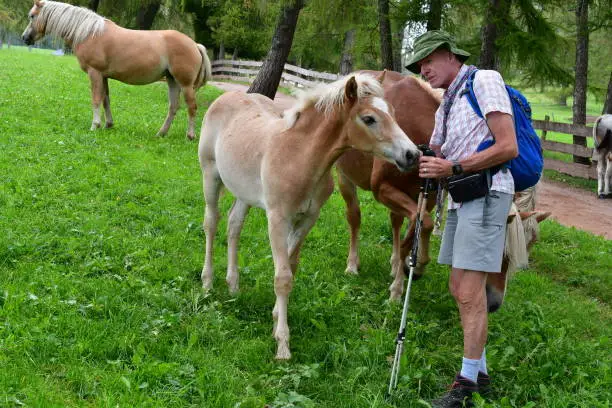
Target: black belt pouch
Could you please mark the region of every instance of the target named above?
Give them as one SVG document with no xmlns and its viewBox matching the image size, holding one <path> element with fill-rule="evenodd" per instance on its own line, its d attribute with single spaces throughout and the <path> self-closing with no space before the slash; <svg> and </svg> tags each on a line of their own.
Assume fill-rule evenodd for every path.
<svg viewBox="0 0 612 408">
<path fill-rule="evenodd" d="M 491 184 L 491 178 L 490 171 L 488 169 L 473 173 L 466 173 L 449 177 L 447 181 L 447 189 L 453 201 L 459 203 L 467 202 L 479 198 L 486 196 L 489 192 Z"/>
</svg>

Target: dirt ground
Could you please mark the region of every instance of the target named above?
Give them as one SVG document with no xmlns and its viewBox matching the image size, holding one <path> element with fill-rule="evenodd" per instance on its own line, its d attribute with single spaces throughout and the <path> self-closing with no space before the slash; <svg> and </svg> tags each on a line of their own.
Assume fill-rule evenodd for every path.
<svg viewBox="0 0 612 408">
<path fill-rule="evenodd" d="M 595 191 L 590 192 L 582 189 L 570 187 L 562 183 L 546 180 L 541 180 L 538 186 L 536 210 L 551 211 L 551 218 L 563 225 L 577 228 L 603 237 L 612 241 L 612 199 L 598 199 Z M 226 91 L 234 90 L 243 91 L 248 90 L 246 85 L 232 83 L 211 81 L 210 84 Z M 292 97 L 281 93 L 277 93 L 275 99 L 285 106 L 291 105 Z"/>
<path fill-rule="evenodd" d="M 550 216 L 564 226 L 572 226 L 604 237 L 609 240 L 612 240 L 612 199 L 598 199 L 594 190 L 592 192 L 581 189 L 570 187 L 562 183 L 545 180 L 541 180 L 538 186 L 536 207 L 540 210 L 549 211 L 553 214 Z"/>
</svg>

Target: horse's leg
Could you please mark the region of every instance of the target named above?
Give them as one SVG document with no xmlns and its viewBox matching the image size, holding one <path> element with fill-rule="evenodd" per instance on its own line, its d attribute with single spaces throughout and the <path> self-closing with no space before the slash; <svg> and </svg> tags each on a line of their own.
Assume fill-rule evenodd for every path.
<svg viewBox="0 0 612 408">
<path fill-rule="evenodd" d="M 597 159 L 597 170 L 598 184 L 597 191 L 599 198 L 603 198 L 605 182 L 606 158 L 605 151 L 597 151 L 598 156 Z"/>
<path fill-rule="evenodd" d="M 287 240 L 289 232 L 289 226 L 284 215 L 274 211 L 268 211 L 268 228 L 269 236 L 275 267 L 274 288 L 276 296 L 276 300 L 273 312 L 273 318 L 275 322 L 274 338 L 277 340 L 277 353 L 275 358 L 279 360 L 287 360 L 291 358 L 289 343 L 290 336 L 287 317 L 288 296 L 292 289 L 293 277 L 288 253 L 288 247 Z"/>
<path fill-rule="evenodd" d="M 376 199 L 397 215 L 402 217 L 409 218 L 410 222 L 406 235 L 402 244 L 401 259 L 406 259 L 410 251 L 414 237 L 417 207 L 417 203 L 406 194 L 389 183 L 382 183 L 377 190 Z M 416 267 L 414 273 L 414 279 L 418 279 L 423 275 L 425 266 L 429 261 L 428 249 L 429 247 L 429 236 L 433 228 L 433 223 L 430 215 L 427 211 L 423 216 L 422 241 L 419 243 L 424 246 L 419 252 Z M 396 292 L 391 294 L 392 300 L 397 296 L 401 297 L 401 292 Z"/>
<path fill-rule="evenodd" d="M 104 99 L 104 86 L 102 74 L 98 71 L 90 67 L 87 72 L 90 79 L 91 85 L 92 108 L 93 110 L 93 118 L 90 130 L 95 130 L 101 126 L 100 107 L 101 104 Z"/>
<path fill-rule="evenodd" d="M 239 239 L 243 224 L 250 207 L 240 200 L 236 199 L 230 211 L 227 230 L 228 242 L 228 262 L 226 280 L 229 287 L 229 291 L 233 294 L 237 292 L 239 288 L 239 276 L 237 263 Z"/>
<path fill-rule="evenodd" d="M 358 197 L 355 184 L 340 171 L 337 171 L 339 189 L 347 207 L 346 210 L 346 216 L 350 229 L 350 239 L 349 252 L 347 260 L 347 267 L 345 272 L 348 273 L 357 274 L 360 264 L 358 250 L 359 232 L 361 219 L 361 215 Z"/>
<path fill-rule="evenodd" d="M 197 107 L 195 95 L 195 90 L 190 86 L 182 88 L 184 94 L 184 98 L 188 108 L 189 121 L 187 133 L 187 137 L 190 141 L 194 139 L 195 131 L 195 118 L 197 110 Z"/>
<path fill-rule="evenodd" d="M 505 258 L 502 263 L 501 273 L 488 273 L 487 276 L 486 287 L 487 305 L 487 309 L 490 314 L 498 310 L 502 305 L 505 295 L 507 286 L 508 268 L 508 262 Z"/>
<path fill-rule="evenodd" d="M 403 260 L 401 256 L 401 240 L 400 235 L 402 226 L 404 221 L 404 217 L 389 211 L 392 228 L 392 243 L 393 249 L 391 259 L 391 268 L 392 270 L 391 275 L 394 279 L 389 288 L 390 290 L 390 298 L 393 300 L 400 300 L 403 290 L 404 271 L 403 268 Z"/>
<path fill-rule="evenodd" d="M 156 135 L 160 136 L 165 136 L 168 131 L 179 108 L 179 99 L 181 88 L 176 81 L 172 76 L 168 74 L 166 78 L 168 86 L 168 98 L 169 104 L 167 116 L 164 123 Z"/>
<path fill-rule="evenodd" d="M 602 161 L 606 163 L 605 181 L 604 186 L 604 193 L 606 197 L 607 198 L 611 198 L 610 196 L 612 192 L 610 188 L 610 184 L 612 179 L 612 150 L 609 150 L 604 156 Z"/>
<path fill-rule="evenodd" d="M 213 284 L 213 245 L 219 217 L 218 203 L 219 195 L 222 184 L 216 166 L 212 163 L 206 163 L 202 166 L 203 170 L 203 179 L 205 203 L 204 224 L 204 228 L 206 243 L 205 261 L 201 276 L 203 288 L 207 290 L 211 289 Z"/>
<path fill-rule="evenodd" d="M 112 128 L 114 123 L 113 122 L 110 105 L 110 91 L 108 83 L 108 78 L 104 77 L 103 79 L 104 93 L 103 107 L 104 105 L 106 124 L 106 128 Z"/>
</svg>

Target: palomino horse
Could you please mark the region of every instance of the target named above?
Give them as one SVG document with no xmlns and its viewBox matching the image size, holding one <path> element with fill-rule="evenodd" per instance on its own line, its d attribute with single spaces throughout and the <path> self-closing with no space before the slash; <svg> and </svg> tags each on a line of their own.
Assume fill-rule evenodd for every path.
<svg viewBox="0 0 612 408">
<path fill-rule="evenodd" d="M 109 78 L 133 85 L 143 85 L 157 81 L 165 76 L 168 84 L 169 109 L 165 122 L 157 134 L 163 136 L 167 133 L 179 107 L 179 97 L 182 89 L 188 107 L 189 119 L 187 137 L 192 140 L 195 134 L 194 127 L 197 107 L 194 93 L 211 78 L 211 65 L 204 46 L 196 43 L 184 34 L 173 30 L 153 31 L 130 30 L 123 28 L 87 9 L 59 2 L 41 0 L 36 2 L 29 13 L 29 23 L 22 36 L 24 42 L 29 45 L 49 34 L 59 36 L 72 47 L 82 69 L 88 74 L 91 84 L 93 112 L 92 131 L 101 126 L 100 104 L 103 103 L 106 116 L 106 127 L 113 127 L 113 121 L 110 107 Z"/>
<path fill-rule="evenodd" d="M 209 108 L 205 116 L 199 143 L 199 159 L 203 174 L 205 203 L 204 228 L 206 236 L 206 250 L 202 281 L 205 289 L 212 288 L 213 270 L 213 243 L 218 221 L 218 198 L 223 184 L 236 198 L 228 219 L 228 263 L 226 280 L 232 293 L 238 290 L 237 248 L 240 231 L 249 208 L 253 206 L 265 209 L 268 221 L 268 231 L 275 269 L 274 284 L 276 299 L 273 311 L 274 325 L 273 333 L 277 343 L 276 359 L 285 360 L 291 358 L 287 317 L 288 296 L 292 288 L 293 276 L 296 272 L 301 245 L 317 219 L 321 208 L 333 191 L 332 166 L 341 153 L 351 147 L 377 155 L 403 170 L 409 170 L 417 164 L 420 152 L 395 122 L 391 107 L 383 98 L 383 90 L 378 80 L 366 74 L 356 74 L 329 84 L 322 85 L 301 95 L 297 102 L 281 116 L 273 101 L 261 95 L 230 92 L 223 94 Z"/>
<path fill-rule="evenodd" d="M 400 172 L 395 166 L 372 156 L 356 150 L 349 150 L 340 157 L 336 163 L 340 191 L 347 205 L 347 217 L 350 227 L 350 245 L 346 271 L 356 274 L 359 268 L 358 235 L 361 219 L 356 187 L 373 192 L 375 199 L 389 208 L 392 227 L 393 247 L 391 260 L 393 281 L 390 287 L 391 299 L 399 300 L 403 291 L 404 270 L 413 241 L 417 207 L 417 202 L 421 181 L 416 171 L 408 172 Z M 393 105 L 397 122 L 415 144 L 428 144 L 434 127 L 434 116 L 442 97 L 426 83 L 414 77 L 408 77 L 392 71 L 387 71 L 384 77 L 383 85 L 386 99 Z M 429 241 L 433 225 L 430 215 L 425 214 L 420 242 L 417 267 L 413 278 L 418 279 L 423 273 L 425 265 L 429 262 Z M 403 243 L 400 238 L 400 231 L 405 217 L 411 221 Z M 435 191 L 427 206 L 429 212 L 435 204 Z"/>
<path fill-rule="evenodd" d="M 359 265 L 358 246 L 358 233 L 360 225 L 360 212 L 356 186 L 373 192 L 375 199 L 389 208 L 393 234 L 393 249 L 391 258 L 393 282 L 390 287 L 390 298 L 397 301 L 402 295 L 404 275 L 413 241 L 418 196 L 421 180 L 416 172 L 400 172 L 392 165 L 359 151 L 349 150 L 340 157 L 336 164 L 340 189 L 347 206 L 347 217 L 351 232 L 349 255 L 347 262 L 347 273 L 357 273 Z M 434 127 L 434 117 L 441 100 L 441 94 L 419 79 L 389 71 L 384 76 L 385 98 L 393 105 L 397 122 L 415 144 L 428 144 Z M 506 244 L 501 273 L 487 275 L 487 297 L 489 311 L 493 312 L 501 306 L 505 294 L 507 281 L 514 271 L 526 263 L 526 251 L 537 239 L 538 223 L 547 218 L 549 213 L 535 211 L 535 187 L 514 195 L 520 216 L 510 215 L 508 223 Z M 425 265 L 429 262 L 429 240 L 434 225 L 428 213 L 424 219 L 414 279 L 423 275 Z M 410 225 L 403 240 L 399 237 L 404 218 L 410 218 Z M 428 212 L 434 207 L 435 200 L 428 200 Z"/>
</svg>

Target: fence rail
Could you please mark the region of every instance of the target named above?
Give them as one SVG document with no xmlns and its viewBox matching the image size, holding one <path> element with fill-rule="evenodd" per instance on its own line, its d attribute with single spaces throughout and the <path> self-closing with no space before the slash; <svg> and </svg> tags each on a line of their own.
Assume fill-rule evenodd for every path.
<svg viewBox="0 0 612 408">
<path fill-rule="evenodd" d="M 547 116 L 545 120 L 533 120 L 534 129 L 542 131 L 541 143 L 544 150 L 569 154 L 575 156 L 592 159 L 594 149 L 583 146 L 552 141 L 546 139 L 547 132 L 555 132 L 580 136 L 589 138 L 592 134 L 592 127 L 580 125 L 551 122 Z M 214 60 L 212 64 L 213 78 L 252 82 L 256 76 L 263 62 L 258 61 L 221 60 Z M 282 76 L 282 80 L 295 86 L 306 87 L 312 86 L 317 82 L 330 82 L 340 78 L 337 74 L 313 71 L 289 64 L 285 64 Z M 577 177 L 597 179 L 595 165 L 587 165 L 546 158 L 544 162 L 544 167 Z"/>
<path fill-rule="evenodd" d="M 592 159 L 594 149 L 574 144 L 563 143 L 547 140 L 547 133 L 548 131 L 587 137 L 592 136 L 592 127 L 581 125 L 552 122 L 550 122 L 547 115 L 545 120 L 533 120 L 533 125 L 534 129 L 542 131 L 541 141 L 543 150 L 569 154 L 575 156 Z M 596 168 L 593 164 L 588 165 L 577 163 L 572 163 L 554 159 L 544 158 L 544 168 L 558 171 L 573 176 L 589 179 L 597 179 Z"/>
<path fill-rule="evenodd" d="M 221 79 L 230 79 L 234 80 L 252 82 L 257 74 L 263 62 L 257 61 L 225 60 L 216 60 L 211 63 L 213 77 Z M 289 64 L 285 64 L 282 75 L 282 80 L 295 86 L 308 87 L 312 86 L 317 82 L 330 82 L 334 81 L 340 77 L 339 75 L 330 73 L 313 71 Z"/>
</svg>

